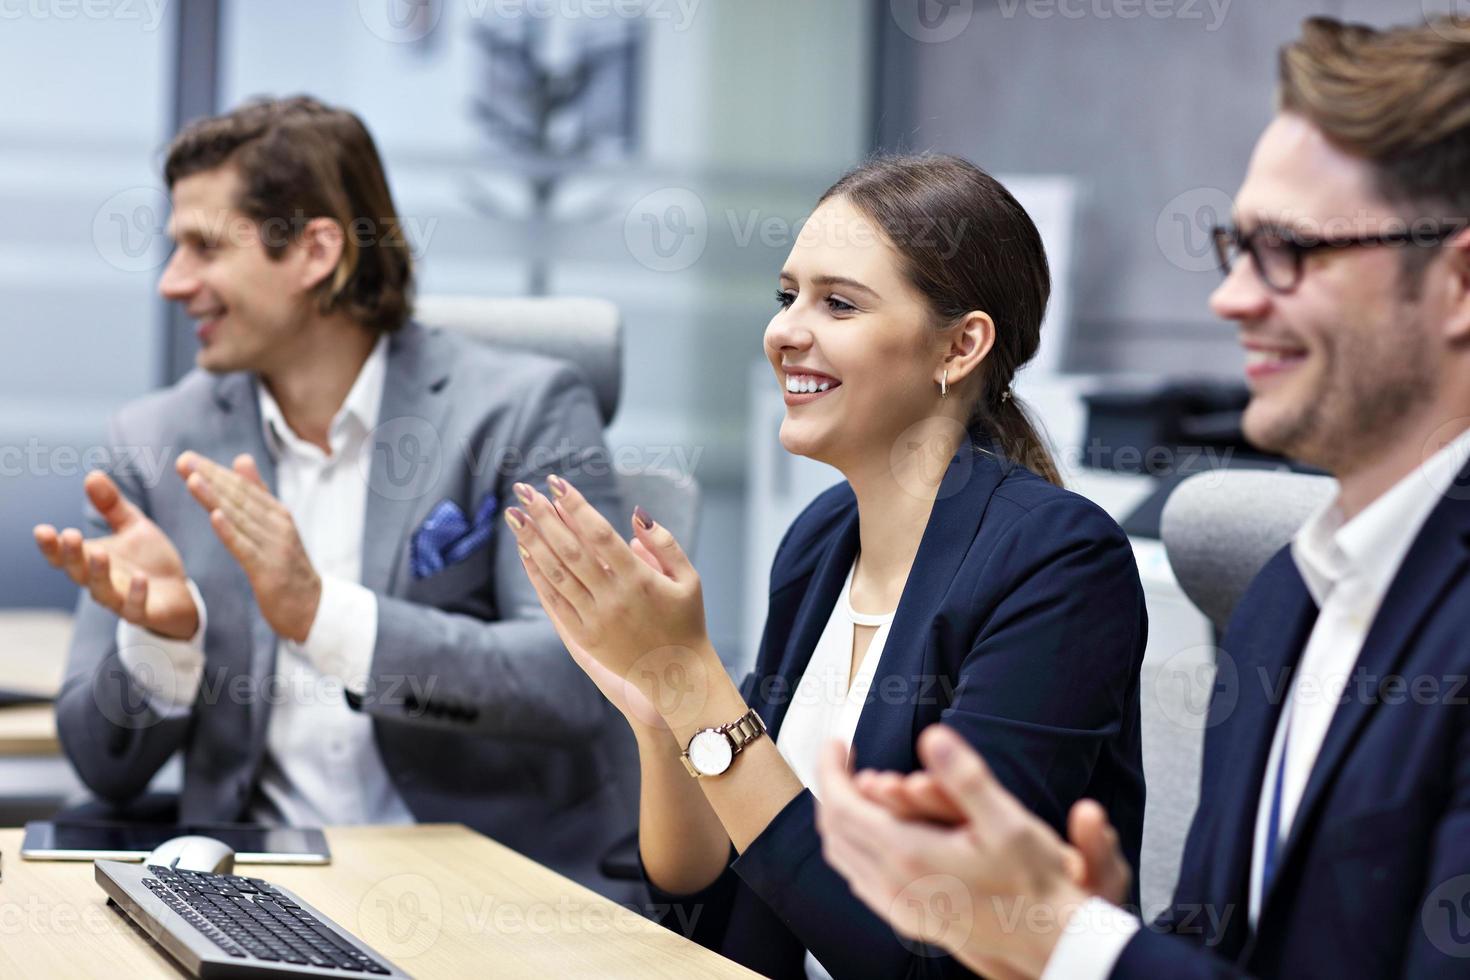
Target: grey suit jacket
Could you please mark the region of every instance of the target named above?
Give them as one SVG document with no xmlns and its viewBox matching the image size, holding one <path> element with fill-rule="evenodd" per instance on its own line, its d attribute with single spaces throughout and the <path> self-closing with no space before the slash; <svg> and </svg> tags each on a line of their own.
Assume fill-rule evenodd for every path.
<svg viewBox="0 0 1470 980">
<path fill-rule="evenodd" d="M 368 482 L 361 582 L 379 597 L 377 637 L 366 694 L 348 702 L 373 716 L 377 748 L 399 793 L 419 821 L 460 821 L 578 880 L 623 898 L 595 873 L 598 858 L 636 825 L 637 757 L 626 725 L 566 652 L 541 609 L 499 514 L 514 501 L 512 484 L 522 480 L 544 489 L 548 473 L 566 474 L 618 528 L 624 523 L 592 393 L 578 372 L 564 362 L 484 345 L 410 324 L 393 336 Z M 206 603 L 205 670 L 199 694 L 186 717 L 166 717 L 151 705 L 118 659 L 115 616 L 82 594 L 57 716 L 61 743 L 83 781 L 105 801 L 124 802 L 142 793 L 157 770 L 177 750 L 183 749 L 182 822 L 242 820 L 256 790 L 271 709 L 277 640 L 260 613 L 245 575 L 217 538 L 172 466 L 178 454 L 191 449 L 227 465 L 238 453 L 253 453 L 269 486 L 275 487 L 275 464 L 265 445 L 254 378 L 247 374 L 211 375 L 196 370 L 175 385 L 125 406 L 112 421 L 113 474 L 122 489 L 174 541 Z M 436 504 L 451 499 L 471 518 L 488 493 L 500 501 L 489 545 L 423 579 L 414 579 L 409 560 L 411 536 Z"/>
</svg>

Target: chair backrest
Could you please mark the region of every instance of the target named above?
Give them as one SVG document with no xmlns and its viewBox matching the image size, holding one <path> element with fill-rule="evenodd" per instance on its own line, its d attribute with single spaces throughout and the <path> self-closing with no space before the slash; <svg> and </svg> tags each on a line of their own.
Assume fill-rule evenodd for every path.
<svg viewBox="0 0 1470 980">
<path fill-rule="evenodd" d="M 1218 672 L 1217 649 L 1206 630 L 1187 628 L 1189 618 L 1172 609 L 1179 599 L 1159 597 L 1151 601 L 1152 633 L 1140 676 L 1144 768 L 1148 789 L 1139 881 L 1143 911 L 1146 919 L 1168 905 L 1177 879 L 1186 837 L 1197 806 L 1204 736 Z M 1218 630 L 1222 630 L 1249 583 L 1269 559 L 1289 541 L 1309 514 L 1336 491 L 1333 479 L 1276 471 L 1230 469 L 1198 474 L 1180 483 L 1163 508 L 1161 535 L 1168 560 L 1181 591 Z"/>
<path fill-rule="evenodd" d="M 594 391 L 604 427 L 614 418 L 620 398 L 622 351 L 622 320 L 617 305 L 604 299 L 567 297 L 493 298 L 470 296 L 430 295 L 416 299 L 414 319 L 425 326 L 456 330 L 486 342 L 536 352 L 571 362 L 581 370 Z"/>
<path fill-rule="evenodd" d="M 1162 516 L 1161 535 L 1170 564 L 1183 592 L 1222 631 L 1248 584 L 1272 556 L 1289 541 L 1311 513 L 1328 501 L 1337 489 L 1332 478 L 1277 471 L 1231 469 L 1199 474 L 1183 481 L 1166 502 Z"/>
<path fill-rule="evenodd" d="M 424 296 L 415 302 L 415 320 L 423 325 L 457 331 L 484 342 L 560 358 L 576 365 L 592 385 L 604 426 L 615 416 L 620 397 L 622 346 L 622 318 L 616 305 L 606 300 L 583 298 L 495 298 L 456 296 Z M 625 506 L 641 505 L 675 536 L 692 558 L 697 531 L 700 488 L 692 475 L 651 470 L 616 473 L 618 490 Z M 626 522 L 618 527 L 625 535 L 630 532 Z"/>
</svg>

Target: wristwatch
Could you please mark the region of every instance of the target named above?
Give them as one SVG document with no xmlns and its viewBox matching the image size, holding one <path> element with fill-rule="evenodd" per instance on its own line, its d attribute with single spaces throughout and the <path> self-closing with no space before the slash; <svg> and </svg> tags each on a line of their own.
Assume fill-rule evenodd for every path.
<svg viewBox="0 0 1470 980">
<path fill-rule="evenodd" d="M 696 778 L 719 776 L 729 769 L 736 754 L 768 730 L 756 710 L 752 709 L 736 721 L 717 728 L 705 728 L 694 733 L 680 758 L 690 775 Z"/>
</svg>

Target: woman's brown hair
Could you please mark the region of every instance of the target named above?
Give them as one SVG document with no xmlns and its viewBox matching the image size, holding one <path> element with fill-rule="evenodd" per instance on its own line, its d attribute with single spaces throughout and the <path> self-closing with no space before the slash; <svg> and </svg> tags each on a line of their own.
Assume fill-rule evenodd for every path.
<svg viewBox="0 0 1470 980">
<path fill-rule="evenodd" d="M 383 165 L 371 135 L 356 115 L 305 96 L 252 101 L 224 115 L 199 120 L 182 129 L 169 148 L 163 176 L 170 190 L 179 179 L 227 165 L 236 168 L 242 184 L 237 209 L 261 225 L 267 254 L 279 258 L 289 244 L 290 232 L 313 218 L 333 219 L 343 230 L 344 249 L 336 271 L 316 287 L 317 308 L 324 314 L 340 311 L 370 328 L 384 333 L 400 328 L 411 316 L 413 271 L 411 254 L 388 187 Z"/>
<path fill-rule="evenodd" d="M 880 227 L 902 259 L 908 279 L 933 308 L 939 327 L 947 327 L 974 310 L 988 314 L 995 324 L 996 342 L 981 365 L 980 389 L 969 418 L 970 430 L 987 432 L 998 441 L 1006 456 L 1057 485 L 1063 483 L 1049 449 L 1010 386 L 1017 371 L 1036 354 L 1050 289 L 1049 266 L 1039 231 L 1017 200 L 993 177 L 967 160 L 947 155 L 881 157 L 861 165 L 841 177 L 820 199 L 844 198 Z"/>
</svg>

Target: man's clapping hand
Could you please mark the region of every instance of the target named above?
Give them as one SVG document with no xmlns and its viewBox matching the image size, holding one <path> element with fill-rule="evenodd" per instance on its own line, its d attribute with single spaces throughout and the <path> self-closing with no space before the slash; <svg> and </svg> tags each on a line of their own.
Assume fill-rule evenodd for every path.
<svg viewBox="0 0 1470 980">
<path fill-rule="evenodd" d="M 1118 836 L 1101 805 L 1094 800 L 1084 799 L 1074 804 L 1069 814 L 1067 829 L 1071 849 L 1065 853 L 1065 861 L 1074 881 L 1090 894 L 1098 896 L 1116 905 L 1123 905 L 1127 900 L 1132 883 L 1132 870 L 1121 850 Z M 906 821 L 923 821 L 944 825 L 961 825 L 966 819 L 964 812 L 933 773 L 922 769 L 908 774 L 864 770 L 853 775 L 853 788 L 873 802 L 886 808 L 895 818 Z"/>
<path fill-rule="evenodd" d="M 218 538 L 243 569 L 251 585 L 261 613 L 277 635 L 299 643 L 308 638 L 320 605 L 323 583 L 307 553 L 290 511 L 269 491 L 252 456 L 241 454 L 229 468 L 191 451 L 180 455 L 176 468 L 194 499 L 209 513 L 210 523 Z"/>
<path fill-rule="evenodd" d="M 820 770 L 818 820 L 826 860 L 847 879 L 853 893 L 905 935 L 946 948 L 970 968 L 985 975 L 1010 978 L 1039 976 L 1073 913 L 1094 895 L 1119 905 L 1129 890 L 1131 873 L 1101 807 L 1088 800 L 1076 805 L 1069 815 L 1069 842 L 1061 839 L 1003 787 L 981 757 L 955 731 L 936 724 L 920 735 L 917 754 L 925 770 L 909 775 L 849 772 L 846 748 L 835 742 L 825 750 Z"/>
<path fill-rule="evenodd" d="M 49 523 L 36 526 L 33 533 L 39 549 L 53 567 L 63 569 L 72 580 L 87 590 L 95 601 L 123 619 L 167 638 L 189 639 L 199 627 L 198 611 L 189 588 L 183 560 L 167 535 L 122 494 L 110 477 L 95 470 L 87 475 L 84 486 L 87 497 L 112 530 L 111 535 L 86 541 L 77 527 L 59 531 Z"/>
</svg>

